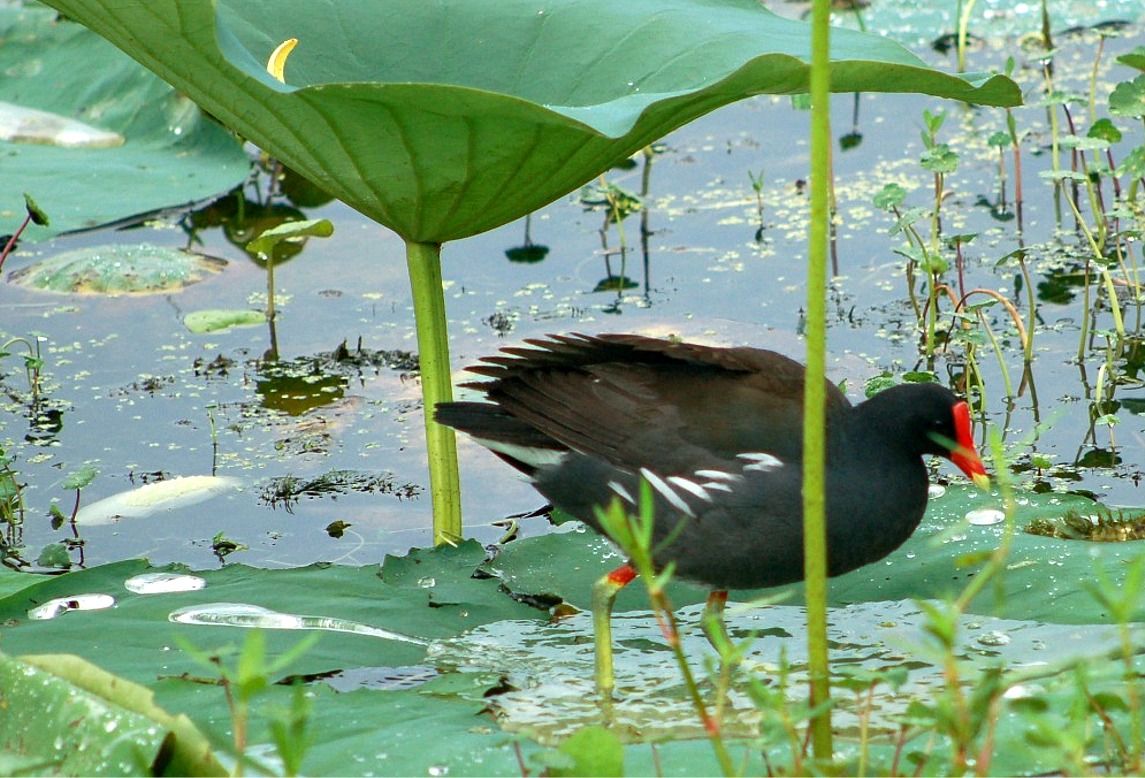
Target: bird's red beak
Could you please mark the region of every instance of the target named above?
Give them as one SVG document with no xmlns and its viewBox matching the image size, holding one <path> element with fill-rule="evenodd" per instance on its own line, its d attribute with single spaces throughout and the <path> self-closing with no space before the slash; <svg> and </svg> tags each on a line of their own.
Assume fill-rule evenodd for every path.
<svg viewBox="0 0 1145 778">
<path fill-rule="evenodd" d="M 959 402 L 954 406 L 953 411 L 956 436 L 956 445 L 952 450 L 950 456 L 951 461 L 958 467 L 981 489 L 988 489 L 990 483 L 983 464 L 976 450 L 973 439 L 969 407 L 966 402 Z"/>
</svg>

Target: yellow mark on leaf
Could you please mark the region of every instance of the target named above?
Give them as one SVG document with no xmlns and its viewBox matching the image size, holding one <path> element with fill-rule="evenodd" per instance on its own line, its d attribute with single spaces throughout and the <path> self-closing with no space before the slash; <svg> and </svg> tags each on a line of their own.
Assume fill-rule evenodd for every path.
<svg viewBox="0 0 1145 778">
<path fill-rule="evenodd" d="M 268 73 L 280 82 L 285 84 L 284 73 L 286 59 L 298 43 L 298 38 L 290 38 L 283 42 L 274 50 L 269 59 L 266 68 Z"/>
</svg>

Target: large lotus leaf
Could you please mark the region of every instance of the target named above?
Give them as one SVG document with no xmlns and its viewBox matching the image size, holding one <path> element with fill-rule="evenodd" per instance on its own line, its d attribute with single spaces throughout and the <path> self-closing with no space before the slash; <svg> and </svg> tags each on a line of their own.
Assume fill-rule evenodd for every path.
<svg viewBox="0 0 1145 778">
<path fill-rule="evenodd" d="M 211 675 L 180 650 L 176 636 L 210 651 L 241 642 L 246 632 L 235 627 L 171 624 L 167 614 L 186 605 L 223 601 L 263 605 L 278 611 L 362 622 L 430 639 L 428 649 L 357 634 L 323 633 L 317 644 L 279 674 L 304 675 L 314 684 L 334 670 L 362 671 L 379 679 L 440 674 L 428 683 L 334 694 L 316 685 L 311 690 L 313 744 L 302 767 L 310 774 L 519 774 L 513 742 L 527 755 L 600 716 L 591 696 L 592 649 L 588 614 L 549 623 L 544 611 L 520 604 L 534 593 L 568 592 L 573 600 L 618 559 L 593 533 L 572 531 L 512 542 L 488 567 L 504 579 L 475 575 L 486 554 L 475 542 L 388 558 L 380 569 L 316 565 L 294 570 L 258 570 L 237 565 L 202 573 L 205 589 L 149 596 L 126 591 L 123 580 L 149 569 L 144 562 L 124 562 L 15 585 L 6 579 L 22 575 L 0 568 L 0 619 L 4 649 L 11 654 L 67 651 L 152 688 L 165 711 L 188 714 L 217 749 L 226 747 L 231 722 L 222 688 L 186 679 Z M 926 701 L 943 682 L 943 666 L 923 628 L 925 617 L 909 597 L 934 595 L 960 586 L 973 569 L 957 565 L 959 555 L 996 546 L 999 528 L 961 524 L 966 512 L 998 499 L 953 488 L 933 503 L 919 535 L 888 560 L 836 581 L 836 599 L 863 602 L 831 611 L 838 673 L 848 668 L 874 673 L 908 667 L 911 683 L 896 695 L 881 686 L 876 705 L 878 717 L 901 711 L 914 694 Z M 1092 575 L 1095 551 L 1116 585 L 1124 574 L 1116 560 L 1138 553 L 1133 544 L 1099 545 L 1017 536 L 1003 590 L 1029 610 L 1031 599 L 1044 601 L 1040 616 L 1021 620 L 977 616 L 962 620 L 957 649 L 968 682 L 996 663 L 1013 668 L 1036 663 L 1044 677 L 1030 694 L 1056 693 L 1055 709 L 1038 714 L 1048 721 L 1068 715 L 1072 675 L 1043 664 L 1077 656 L 1091 659 L 1090 693 L 1118 693 L 1125 681 L 1107 654 L 1120 643 L 1116 625 L 1075 627 L 1060 622 L 1107 621 L 1100 613 L 1078 613 L 1070 599 Z M 681 687 L 655 619 L 641 608 L 616 617 L 618 681 L 629 692 L 617 712 L 651 737 L 670 736 L 657 755 L 679 773 L 706 774 L 716 769 Z M 764 679 L 773 676 L 781 655 L 793 664 L 791 699 L 806 698 L 801 607 L 729 608 L 729 623 L 737 639 L 759 632 L 747 657 L 747 669 Z M 1024 743 L 1028 721 L 1011 712 L 1000 720 L 995 739 L 1007 772 L 1045 772 L 1061 766 Z M 30 622 L 26 610 L 51 598 L 88 592 L 115 593 L 115 608 Z M 1081 498 L 1024 495 L 1019 522 L 1093 505 Z M 265 710 L 290 707 L 291 689 L 275 684 L 259 698 L 250 741 L 261 749 L 268 740 Z M 681 608 L 687 654 L 698 668 L 712 653 L 698 628 L 699 608 Z M 750 733 L 757 715 L 738 689 L 735 714 L 725 720 L 732 738 Z M 629 775 L 657 773 L 648 745 L 627 745 L 625 766 Z M 272 657 L 284 653 L 306 634 L 297 630 L 269 630 L 264 633 Z M 878 587 L 891 578 L 908 591 L 896 602 L 878 601 Z M 839 721 L 854 722 L 856 699 L 838 692 Z M 938 539 L 952 527 L 966 539 Z M 426 748 L 423 733 L 432 732 L 434 748 Z M 931 749 L 939 761 L 946 748 Z"/>
<path fill-rule="evenodd" d="M 203 118 L 195 105 L 98 36 L 77 24 L 57 23 L 51 9 L 0 7 L 0 102 L 43 111 L 122 135 L 123 145 L 107 148 L 70 148 L 43 142 L 0 142 L 0 233 L 13 231 L 24 214 L 23 191 L 31 195 L 50 217 L 50 227 L 30 226 L 23 236 L 38 240 L 55 233 L 98 226 L 130 216 L 203 199 L 231 189 L 247 176 L 250 162 L 237 140 L 221 127 Z"/>
<path fill-rule="evenodd" d="M 362 635 L 326 635 L 284 671 L 308 678 L 311 743 L 302 767 L 308 774 L 519 774 L 513 743 L 527 755 L 601 717 L 592 695 L 591 619 L 586 614 L 550 623 L 540 611 L 519 605 L 495 580 L 471 575 L 484 553 L 475 543 L 460 548 L 425 551 L 387 560 L 381 569 L 314 566 L 298 570 L 256 570 L 239 566 L 203 573 L 206 589 L 180 594 L 121 597 L 117 608 L 33 623 L 22 618 L 26 606 L 63 592 L 99 590 L 122 592 L 122 580 L 147 567 L 140 562 L 119 563 L 38 582 L 0 602 L 7 651 L 68 651 L 82 654 L 96 664 L 147 684 L 164 710 L 188 715 L 217 749 L 227 750 L 231 720 L 222 687 L 194 681 L 212 675 L 182 653 L 175 634 L 209 651 L 242 641 L 246 633 L 236 628 L 169 624 L 167 614 L 177 606 L 219 598 L 339 619 L 356 618 L 435 638 L 428 651 L 397 652 L 391 643 Z M 716 769 L 655 619 L 645 611 L 632 611 L 615 618 L 618 680 L 625 693 L 615 712 L 625 738 L 645 741 L 625 747 L 628 774 L 659 774 L 646 741 L 670 738 L 659 753 L 675 774 L 709 774 Z M 913 699 L 931 700 L 944 681 L 944 668 L 925 632 L 920 608 L 909 602 L 871 602 L 831 612 L 836 671 L 882 672 L 909 668 L 911 681 L 899 693 L 881 685 L 874 700 L 876 749 L 888 745 L 894 717 Z M 1107 657 L 1120 640 L 1115 625 L 1084 628 L 977 617 L 963 620 L 956 651 L 968 683 L 989 666 L 1038 667 L 1042 677 L 1032 695 L 1068 687 L 1072 676 L 1051 664 L 1082 656 L 1091 660 L 1090 693 L 1119 692 L 1125 677 Z M 805 699 L 806 671 L 801 607 L 730 608 L 728 621 L 737 640 L 755 635 L 744 668 L 761 679 L 772 678 L 783 655 L 792 664 L 790 699 Z M 1025 745 L 1025 720 L 1004 714 L 996 733 L 997 752 L 1008 759 L 1006 773 L 1046 772 L 1061 765 Z M 375 678 L 389 679 L 420 669 L 420 681 L 434 673 L 440 673 L 427 683 L 381 688 L 376 683 L 349 693 L 333 693 L 321 686 L 324 675 L 335 669 L 372 671 Z M 269 739 L 267 711 L 290 708 L 291 688 L 274 684 L 257 698 L 248 741 L 262 753 Z M 738 683 L 723 723 L 730 738 L 751 737 L 760 717 Z M 698 670 L 713 654 L 699 628 L 699 606 L 680 609 L 686 654 Z M 867 698 L 837 691 L 841 740 L 854 737 L 857 706 Z M 271 656 L 279 655 L 304 636 L 300 631 L 266 631 Z M 574 557 L 584 536 L 574 532 L 563 538 Z M 1067 694 L 1044 717 L 1069 713 Z M 931 749 L 939 772 L 945 747 Z M 916 739 L 907 743 L 908 752 L 925 744 Z M 432 732 L 434 748 L 425 748 L 426 732 Z M 784 764 L 783 753 L 769 755 L 773 763 Z M 766 766 L 753 763 L 750 772 L 762 772 Z"/>
<path fill-rule="evenodd" d="M 521 769 L 513 744 L 517 740 L 524 756 L 536 749 L 531 743 L 503 732 L 486 709 L 481 693 L 496 687 L 497 679 L 476 672 L 465 677 L 442 676 L 416 688 L 385 691 L 365 689 L 338 693 L 318 682 L 306 690 L 311 714 L 307 729 L 310 741 L 302 765 L 302 775 L 455 776 L 521 776 Z M 172 679 L 156 684 L 156 696 L 167 708 L 191 711 L 197 725 L 210 734 L 222 751 L 230 737 L 231 720 L 220 689 Z M 292 689 L 278 684 L 265 690 L 257 700 L 258 711 L 270 708 L 290 709 Z M 253 716 L 248 739 L 262 752 L 269 739 L 265 716 Z"/>
<path fill-rule="evenodd" d="M 472 573 L 484 558 L 484 550 L 473 541 L 454 548 L 446 547 L 388 559 L 383 569 L 320 565 L 277 571 L 258 570 L 238 565 L 200 573 L 207 585 L 201 590 L 157 595 L 131 593 L 123 585 L 128 578 L 149 570 L 145 562 L 122 562 L 38 580 L 0 600 L 0 623 L 6 624 L 0 645 L 8 654 L 72 652 L 130 680 L 148 684 L 161 675 L 200 674 L 203 670 L 185 653 L 171 650 L 177 635 L 205 648 L 241 643 L 242 630 L 226 626 L 204 626 L 170 623 L 167 616 L 176 609 L 216 602 L 249 604 L 288 614 L 330 617 L 354 621 L 425 639 L 445 638 L 487 621 L 537 616 L 539 612 L 502 594 L 496 579 L 472 580 Z M 320 640 L 289 671 L 311 674 L 363 666 L 403 666 L 424 660 L 424 647 L 356 634 L 323 632 Z M 47 601 L 93 593 L 113 595 L 116 606 L 107 610 L 73 611 L 42 622 L 27 618 L 28 610 Z M 284 652 L 306 633 L 288 630 L 268 630 L 266 643 L 271 654 Z"/>
<path fill-rule="evenodd" d="M 321 2 L 169 0 L 141 3 L 116 0 L 49 0 L 49 4 L 102 34 L 241 133 L 352 206 L 412 241 L 440 242 L 476 234 L 515 219 L 568 192 L 655 139 L 717 107 L 754 94 L 805 92 L 810 48 L 809 26 L 777 17 L 750 0 L 581 0 L 575 3 L 528 0 L 406 2 L 402 0 L 326 0 Z M 993 105 L 1020 104 L 1018 87 L 1006 77 L 967 77 L 939 74 L 891 40 L 839 29 L 833 35 L 832 87 L 839 91 L 916 91 Z M 264 67 L 275 46 L 292 37 L 301 41 L 286 64 L 284 85 L 267 74 Z"/>
</svg>

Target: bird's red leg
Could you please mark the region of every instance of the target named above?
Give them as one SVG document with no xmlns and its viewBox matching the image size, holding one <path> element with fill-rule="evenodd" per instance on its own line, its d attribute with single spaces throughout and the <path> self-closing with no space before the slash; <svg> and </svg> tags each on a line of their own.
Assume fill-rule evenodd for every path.
<svg viewBox="0 0 1145 778">
<path fill-rule="evenodd" d="M 602 701 L 606 703 L 611 702 L 613 689 L 615 685 L 611 633 L 611 616 L 616 597 L 622 589 L 636 577 L 637 573 L 629 564 L 625 564 L 604 576 L 594 583 L 592 590 L 592 603 L 595 651 L 596 687 Z"/>
<path fill-rule="evenodd" d="M 730 646 L 730 638 L 727 631 L 724 615 L 728 594 L 727 590 L 713 590 L 708 596 L 702 621 L 709 641 L 717 651 L 721 651 L 721 640 L 724 647 Z M 714 635 L 713 630 L 717 631 Z"/>
</svg>

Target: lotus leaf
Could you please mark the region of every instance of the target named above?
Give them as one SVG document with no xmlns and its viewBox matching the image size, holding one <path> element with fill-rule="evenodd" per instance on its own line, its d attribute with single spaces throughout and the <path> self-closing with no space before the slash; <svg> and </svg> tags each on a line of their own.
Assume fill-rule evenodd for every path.
<svg viewBox="0 0 1145 778">
<path fill-rule="evenodd" d="M 410 3 L 401 0 L 324 2 L 168 0 L 138 4 L 93 0 L 52 0 L 49 4 L 99 32 L 242 134 L 352 206 L 413 242 L 436 243 L 473 235 L 511 221 L 564 194 L 666 133 L 717 107 L 754 94 L 806 91 L 811 28 L 771 14 L 752 0 L 588 0 L 556 4 L 542 0 Z M 936 72 L 892 40 L 839 29 L 834 33 L 832 83 L 836 91 L 916 91 L 993 105 L 1020 104 L 1018 87 L 1005 77 L 953 76 Z M 301 41 L 285 65 L 285 85 L 266 72 L 267 59 L 279 44 L 293 37 Z"/>
<path fill-rule="evenodd" d="M 25 287 L 51 292 L 81 294 L 151 294 L 175 292 L 221 271 L 228 264 L 223 260 L 188 251 L 145 244 L 112 244 L 67 251 L 14 272 L 9 276 L 12 282 Z"/>
<path fill-rule="evenodd" d="M 76 24 L 57 22 L 51 9 L 8 7 L 0 7 L 0 104 L 0 151 L 3 155 L 4 188 L 0 194 L 0 233 L 24 212 L 21 191 L 31 194 L 51 217 L 51 225 L 30 227 L 23 236 L 34 241 L 61 232 L 90 228 L 135 215 L 210 198 L 241 183 L 249 173 L 250 161 L 237 139 L 215 123 L 205 120 L 196 105 L 95 34 Z"/>
</svg>

